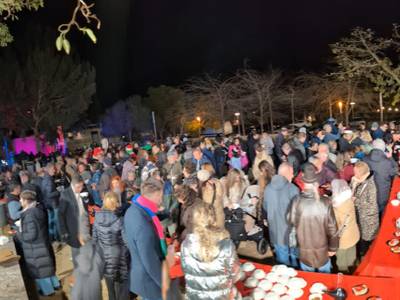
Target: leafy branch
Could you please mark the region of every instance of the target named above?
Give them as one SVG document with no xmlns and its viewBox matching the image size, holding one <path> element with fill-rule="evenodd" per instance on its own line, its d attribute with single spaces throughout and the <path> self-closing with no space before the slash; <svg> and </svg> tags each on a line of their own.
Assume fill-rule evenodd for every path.
<svg viewBox="0 0 400 300">
<path fill-rule="evenodd" d="M 62 24 L 57 28 L 60 33 L 56 41 L 56 47 L 58 51 L 64 50 L 66 54 L 69 54 L 71 48 L 70 43 L 66 37 L 70 30 L 74 27 L 83 32 L 83 34 L 87 34 L 93 43 L 97 43 L 97 38 L 92 29 L 86 27 L 82 27 L 79 23 L 77 19 L 80 14 L 86 21 L 89 25 L 93 20 L 96 24 L 96 28 L 99 30 L 101 26 L 101 22 L 99 18 L 91 10 L 95 4 L 88 4 L 83 0 L 77 0 L 76 8 L 74 8 L 71 20 L 67 23 Z"/>
</svg>

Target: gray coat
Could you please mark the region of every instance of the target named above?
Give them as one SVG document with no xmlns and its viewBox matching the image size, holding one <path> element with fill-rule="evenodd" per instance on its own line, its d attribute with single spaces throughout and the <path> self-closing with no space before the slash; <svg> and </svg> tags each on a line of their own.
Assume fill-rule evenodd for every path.
<svg viewBox="0 0 400 300">
<path fill-rule="evenodd" d="M 384 152 L 375 148 L 364 160 L 369 166 L 374 175 L 374 178 L 377 190 L 377 198 L 379 210 L 381 212 L 383 211 L 386 205 L 390 192 L 392 179 L 397 173 L 397 166 L 394 160 L 387 158 Z"/>
<path fill-rule="evenodd" d="M 101 273 L 102 268 L 103 270 L 103 264 L 101 256 L 93 242 L 90 241 L 81 247 L 79 254 L 77 257 L 77 268 L 75 269 L 73 274 L 75 279 L 75 283 L 72 289 L 71 296 L 71 300 L 102 300 Z"/>
<path fill-rule="evenodd" d="M 287 215 L 292 202 L 299 194 L 299 190 L 295 185 L 291 183 L 284 177 L 280 175 L 273 175 L 271 182 L 267 186 L 264 193 L 264 197 L 263 208 L 267 215 L 271 243 L 274 245 L 288 246 L 289 242 L 289 236 L 290 228 L 287 219 Z"/>
<path fill-rule="evenodd" d="M 193 234 L 189 234 L 181 246 L 181 264 L 185 275 L 186 287 L 186 298 L 192 300 L 215 300 L 213 299 L 226 300 L 231 299 L 230 297 L 239 269 L 239 262 L 233 242 L 229 239 L 220 240 L 220 251 L 213 261 L 209 262 L 203 262 L 199 257 L 198 248 L 199 250 L 199 240 L 197 236 Z"/>
<path fill-rule="evenodd" d="M 114 212 L 107 210 L 100 210 L 96 214 L 93 230 L 93 240 L 100 249 L 101 247 L 104 264 L 104 268 L 103 273 L 104 277 L 111 278 L 115 281 L 122 282 L 128 279 L 129 257 L 129 253 L 122 236 L 123 226 L 123 217 L 118 215 Z"/>
</svg>

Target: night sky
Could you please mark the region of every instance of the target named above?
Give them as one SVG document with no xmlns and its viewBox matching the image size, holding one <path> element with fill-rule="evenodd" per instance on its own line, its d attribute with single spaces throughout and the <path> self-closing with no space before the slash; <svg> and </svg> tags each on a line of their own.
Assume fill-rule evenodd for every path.
<svg viewBox="0 0 400 300">
<path fill-rule="evenodd" d="M 251 67 L 262 70 L 272 66 L 288 71 L 322 71 L 326 68 L 330 53 L 328 44 L 336 41 L 356 26 L 370 27 L 381 34 L 390 33 L 392 23 L 400 21 L 400 0 L 302 0 L 282 0 L 278 1 L 262 0 L 135 0 L 96 0 L 97 13 L 103 21 L 103 27 L 99 35 L 99 44 L 93 47 L 85 37 L 76 36 L 74 45 L 81 55 L 90 60 L 96 66 L 98 82 L 98 97 L 104 106 L 108 106 L 118 99 L 137 93 L 143 95 L 148 87 L 162 84 L 179 85 L 192 76 L 200 75 L 205 72 L 220 74 L 229 74 L 242 67 L 245 58 Z M 76 1 L 66 0 L 48 1 L 45 8 L 36 14 L 29 14 L 29 18 L 54 28 L 69 16 L 68 3 Z"/>
</svg>

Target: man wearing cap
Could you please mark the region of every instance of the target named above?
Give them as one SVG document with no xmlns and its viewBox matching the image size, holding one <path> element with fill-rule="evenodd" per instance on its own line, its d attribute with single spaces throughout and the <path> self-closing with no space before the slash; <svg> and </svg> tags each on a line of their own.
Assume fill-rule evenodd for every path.
<svg viewBox="0 0 400 300">
<path fill-rule="evenodd" d="M 303 173 L 302 180 L 304 183 L 304 190 L 297 199 L 294 200 L 289 211 L 289 223 L 295 228 L 299 251 L 300 267 L 303 271 L 327 273 L 331 272 L 331 264 L 330 257 L 334 255 L 338 248 L 339 244 L 339 236 L 337 230 L 337 225 L 332 207 L 327 198 L 320 197 L 318 191 L 318 177 L 316 173 L 316 168 L 310 163 L 306 163 L 303 168 Z"/>
<path fill-rule="evenodd" d="M 342 136 L 339 140 L 338 145 L 339 143 L 339 151 L 343 153 L 348 151 L 352 149 L 353 147 L 350 143 L 353 137 L 353 131 L 349 129 L 345 129 Z"/>
<path fill-rule="evenodd" d="M 373 149 L 368 156 L 365 157 L 364 160 L 368 165 L 374 174 L 374 178 L 377 189 L 377 197 L 379 209 L 379 212 L 382 213 L 386 205 L 389 195 L 391 187 L 392 179 L 396 175 L 398 171 L 396 163 L 392 158 L 391 152 L 385 152 L 387 151 L 385 142 L 381 139 L 377 139 L 373 141 Z"/>
</svg>

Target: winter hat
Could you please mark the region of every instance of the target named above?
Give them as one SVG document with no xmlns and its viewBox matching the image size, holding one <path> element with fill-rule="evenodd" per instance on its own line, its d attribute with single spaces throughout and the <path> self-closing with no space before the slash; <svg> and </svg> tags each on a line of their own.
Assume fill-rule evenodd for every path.
<svg viewBox="0 0 400 300">
<path fill-rule="evenodd" d="M 303 170 L 302 181 L 306 183 L 313 183 L 318 181 L 318 175 L 317 177 L 316 167 L 311 163 L 305 163 L 303 167 Z"/>
<path fill-rule="evenodd" d="M 386 149 L 386 145 L 385 142 L 381 139 L 378 139 L 374 140 L 372 144 L 373 148 L 373 149 L 377 149 L 383 151 L 383 153 Z"/>
<path fill-rule="evenodd" d="M 210 179 L 211 175 L 209 171 L 205 170 L 199 170 L 197 173 L 197 179 L 198 177 L 199 181 L 204 182 Z"/>
<path fill-rule="evenodd" d="M 125 148 L 126 153 L 130 155 L 133 153 L 133 146 L 130 144 L 128 144 Z"/>
<path fill-rule="evenodd" d="M 103 153 L 103 149 L 100 147 L 96 147 L 95 149 L 94 147 L 93 153 L 93 157 L 97 157 L 101 155 Z"/>
<path fill-rule="evenodd" d="M 379 128 L 379 124 L 377 122 L 373 122 L 371 126 L 371 129 L 374 130 L 378 129 Z"/>
<path fill-rule="evenodd" d="M 153 148 L 152 147 L 150 144 L 147 144 L 141 148 L 144 150 L 149 151 Z"/>
<path fill-rule="evenodd" d="M 305 127 L 301 127 L 299 130 L 299 133 L 302 133 L 307 134 L 307 129 Z"/>
</svg>

